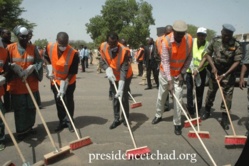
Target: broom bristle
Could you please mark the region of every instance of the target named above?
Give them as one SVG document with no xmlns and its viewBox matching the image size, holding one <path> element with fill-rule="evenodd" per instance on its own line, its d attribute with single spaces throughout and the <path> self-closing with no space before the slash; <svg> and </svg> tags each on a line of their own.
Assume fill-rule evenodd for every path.
<svg viewBox="0 0 249 166">
<path fill-rule="evenodd" d="M 136 103 L 131 104 L 131 108 L 135 108 L 143 106 L 142 105 L 142 103 L 138 102 Z"/>
<path fill-rule="evenodd" d="M 126 156 L 128 160 L 136 158 L 140 158 L 138 157 L 145 155 L 149 155 L 151 152 L 151 150 L 146 146 L 138 148 L 127 150 L 126 152 Z"/>
<path fill-rule="evenodd" d="M 195 119 L 190 119 L 190 120 L 195 127 L 197 124 L 197 120 L 199 120 L 199 125 L 201 123 L 201 119 L 199 118 L 193 118 Z M 186 128 L 191 127 L 190 122 L 187 120 L 185 120 L 184 123 L 184 128 Z"/>
<path fill-rule="evenodd" d="M 47 154 L 44 155 L 44 161 L 46 165 L 51 164 L 49 163 L 53 163 L 62 158 L 61 156 L 63 155 L 67 156 L 66 155 L 70 154 L 70 148 L 69 146 L 65 146 L 65 147 L 60 148 L 58 152 L 51 152 Z"/>
<path fill-rule="evenodd" d="M 237 135 L 235 136 L 225 136 L 225 142 L 224 140 L 226 146 L 227 145 L 245 145 L 247 137 L 246 136 L 242 136 L 241 134 L 241 136 Z"/>
<path fill-rule="evenodd" d="M 86 146 L 90 144 L 92 144 L 92 142 L 89 136 L 82 138 L 78 140 L 71 142 L 70 143 L 70 148 L 71 150 L 75 150 L 82 147 Z"/>
<path fill-rule="evenodd" d="M 198 131 L 197 133 L 200 137 L 201 138 L 205 138 L 209 139 L 210 137 L 210 136 L 209 132 L 205 131 Z M 195 132 L 193 131 L 189 131 L 188 136 L 190 138 L 198 138 Z"/>
</svg>

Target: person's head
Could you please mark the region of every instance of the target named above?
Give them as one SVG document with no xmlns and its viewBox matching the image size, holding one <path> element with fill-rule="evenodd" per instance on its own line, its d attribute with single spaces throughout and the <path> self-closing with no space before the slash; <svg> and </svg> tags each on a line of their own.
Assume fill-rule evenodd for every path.
<svg viewBox="0 0 249 166">
<path fill-rule="evenodd" d="M 118 48 L 118 42 L 119 38 L 117 34 L 118 33 L 112 32 L 107 35 L 107 40 L 106 40 L 108 44 L 110 49 L 112 52 L 116 52 Z"/>
<path fill-rule="evenodd" d="M 167 25 L 165 28 L 165 35 L 167 35 L 173 31 L 173 27 L 171 25 Z"/>
<path fill-rule="evenodd" d="M 222 42 L 224 43 L 228 43 L 232 40 L 230 39 L 233 39 L 233 34 L 235 31 L 235 27 L 234 29 L 233 25 L 229 24 L 223 24 L 221 32 Z"/>
<path fill-rule="evenodd" d="M 123 37 L 120 41 L 120 43 L 124 45 L 125 46 L 127 46 L 127 43 L 125 39 Z"/>
<path fill-rule="evenodd" d="M 11 32 L 7 29 L 2 29 L 1 33 L 1 37 L 3 41 L 10 42 L 11 40 Z"/>
<path fill-rule="evenodd" d="M 199 27 L 197 30 L 197 41 L 201 43 L 205 42 L 207 34 L 207 29 L 203 27 Z"/>
<path fill-rule="evenodd" d="M 57 35 L 57 36 L 56 40 L 58 45 L 58 49 L 63 52 L 64 51 L 65 51 L 68 45 L 69 41 L 69 37 L 67 33 L 65 32 L 59 32 Z"/>
<path fill-rule="evenodd" d="M 154 41 L 152 37 L 150 37 L 147 42 L 149 44 L 147 45 L 151 45 L 155 42 Z"/>
<path fill-rule="evenodd" d="M 29 29 L 28 32 L 28 37 L 30 41 L 33 35 L 33 30 Z"/>
<path fill-rule="evenodd" d="M 182 20 L 178 20 L 174 22 L 173 27 L 174 38 L 176 42 L 179 42 L 177 43 L 181 42 L 181 41 L 185 34 L 188 28 L 187 24 L 183 21 Z"/>
<path fill-rule="evenodd" d="M 20 26 L 16 26 L 13 31 L 17 38 L 20 45 L 24 48 L 26 48 L 28 41 L 29 41 L 28 36 L 28 31 L 26 27 L 19 25 Z"/>
</svg>

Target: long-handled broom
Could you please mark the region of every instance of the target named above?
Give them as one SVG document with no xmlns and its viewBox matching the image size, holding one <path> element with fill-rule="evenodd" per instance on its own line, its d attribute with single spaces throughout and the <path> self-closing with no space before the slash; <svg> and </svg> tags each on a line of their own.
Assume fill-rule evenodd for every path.
<svg viewBox="0 0 249 166">
<path fill-rule="evenodd" d="M 226 101 L 224 97 L 223 91 L 220 84 L 219 80 L 217 80 L 217 85 L 218 83 L 219 88 L 223 101 L 228 117 L 233 133 L 233 135 L 225 136 L 225 145 L 245 145 L 245 144 L 247 137 L 242 135 L 236 135 L 236 134 L 231 118 L 227 105 Z"/>
<path fill-rule="evenodd" d="M 129 91 L 128 92 L 128 93 L 132 99 L 134 103 L 132 104 L 131 105 L 132 110 L 134 108 L 141 107 L 142 105 L 142 103 L 140 102 L 136 102 L 136 101 Z"/>
<path fill-rule="evenodd" d="M 187 114 L 182 105 L 178 99 L 173 92 L 173 95 L 178 104 L 181 108 L 185 116 L 189 122 L 192 128 L 196 134 L 197 137 L 202 145 L 204 149 L 208 155 L 214 166 L 218 166 L 217 165 L 209 152 L 202 140 L 196 130 L 194 126 L 187 115 Z"/>
<path fill-rule="evenodd" d="M 139 156 L 150 154 L 151 150 L 146 146 L 141 147 L 137 148 L 137 146 L 132 132 L 126 115 L 125 111 L 123 106 L 121 97 L 118 97 L 118 98 L 121 108 L 124 117 L 130 134 L 134 147 L 134 149 L 130 149 L 126 151 L 126 155 L 127 159 L 131 159 L 141 157 Z M 113 83 L 116 93 L 117 93 L 117 88 L 115 83 L 113 80 L 112 84 Z"/>
<path fill-rule="evenodd" d="M 197 120 L 197 134 L 202 138 L 210 138 L 210 135 L 208 131 L 200 131 L 200 129 L 199 120 Z M 194 76 L 192 76 L 193 80 L 193 86 L 195 98 L 195 103 L 196 115 L 197 119 L 199 116 L 198 113 L 197 98 L 196 87 L 194 81 Z M 188 136 L 188 137 L 193 138 L 197 138 L 196 132 L 192 131 L 189 131 Z"/>
<path fill-rule="evenodd" d="M 66 105 L 64 101 L 62 96 L 61 95 L 60 99 L 62 102 L 68 117 L 69 117 L 69 119 L 72 125 L 77 137 L 77 140 L 70 142 L 70 146 L 71 150 L 74 150 L 90 144 L 92 144 L 92 142 L 89 136 L 82 138 L 81 139 L 77 131 L 73 121 L 70 115 Z M 59 90 L 57 85 L 54 79 L 52 79 L 53 82 L 57 91 L 58 93 L 59 91 Z"/>
<path fill-rule="evenodd" d="M 36 108 L 37 113 L 38 113 L 43 124 L 50 140 L 53 147 L 54 147 L 54 151 L 44 155 L 44 160 L 46 165 L 47 164 L 50 162 L 53 162 L 60 157 L 59 156 L 70 154 L 70 148 L 69 146 L 65 146 L 61 148 L 56 147 L 55 143 L 48 128 L 46 123 L 42 115 L 38 105 L 30 88 L 30 87 L 25 79 L 24 80 L 26 87 L 27 88 L 29 93 Z"/>
<path fill-rule="evenodd" d="M 30 163 L 26 161 L 16 141 L 16 140 L 13 135 L 9 127 L 3 114 L 1 110 L 0 111 L 0 117 L 2 120 L 11 138 L 18 153 L 23 163 L 22 165 L 25 166 L 23 165 L 27 166 L 30 166 Z M 5 163 L 6 166 L 9 166 L 14 165 L 11 161 L 7 161 L 9 162 Z"/>
</svg>

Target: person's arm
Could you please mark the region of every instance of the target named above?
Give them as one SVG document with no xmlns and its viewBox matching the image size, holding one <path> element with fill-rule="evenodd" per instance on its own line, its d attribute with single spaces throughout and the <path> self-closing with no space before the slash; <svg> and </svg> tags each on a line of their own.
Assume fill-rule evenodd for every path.
<svg viewBox="0 0 249 166">
<path fill-rule="evenodd" d="M 136 60 L 137 61 L 141 58 L 144 53 L 144 50 L 141 50 L 139 55 L 138 56 Z"/>
<path fill-rule="evenodd" d="M 125 56 L 123 64 L 121 65 L 120 72 L 120 80 L 121 80 L 125 81 L 128 70 L 130 66 L 129 59 L 129 53 L 127 52 Z"/>
<path fill-rule="evenodd" d="M 44 56 L 44 60 L 45 64 L 51 64 L 51 61 L 47 50 L 47 46 L 46 45 Z"/>
<path fill-rule="evenodd" d="M 186 59 L 184 64 L 181 70 L 181 74 L 185 74 L 187 69 L 188 69 L 192 60 L 192 52 L 191 50 L 187 57 L 187 59 Z"/>
<path fill-rule="evenodd" d="M 70 83 L 71 78 L 76 74 L 78 73 L 78 70 L 79 56 L 77 51 L 74 55 L 73 61 L 71 66 L 70 66 L 67 78 L 69 81 Z"/>
<path fill-rule="evenodd" d="M 106 60 L 105 57 L 105 55 L 103 51 L 101 49 L 100 52 L 99 52 L 101 56 L 100 61 L 100 65 L 102 69 L 106 70 L 109 66 L 109 65 Z"/>
<path fill-rule="evenodd" d="M 39 53 L 38 49 L 36 47 L 35 50 L 35 57 L 34 64 L 35 70 L 34 68 L 35 74 L 37 77 L 40 82 L 43 78 L 43 64 L 44 62 Z"/>
<path fill-rule="evenodd" d="M 170 81 L 172 80 L 170 72 L 170 57 L 168 49 L 167 49 L 165 44 L 163 41 L 162 46 L 162 50 L 161 63 L 163 68 L 164 74 L 165 72 L 165 76 L 169 82 Z"/>
</svg>

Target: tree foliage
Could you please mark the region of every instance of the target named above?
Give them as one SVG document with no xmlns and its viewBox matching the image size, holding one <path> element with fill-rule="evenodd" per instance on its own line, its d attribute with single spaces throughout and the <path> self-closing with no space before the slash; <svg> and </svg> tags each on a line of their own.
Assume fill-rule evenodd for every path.
<svg viewBox="0 0 249 166">
<path fill-rule="evenodd" d="M 146 37 L 148 37 L 150 33 L 149 26 L 156 24 L 152 15 L 152 6 L 146 2 L 140 0 L 140 2 L 136 2 L 136 0 L 106 0 L 105 4 L 106 5 L 102 6 L 101 14 L 94 17 L 89 20 L 90 22 L 86 24 L 87 32 L 93 40 L 96 45 L 98 45 L 102 42 L 106 40 L 106 35 L 110 32 L 114 32 L 118 33 L 120 38 L 124 38 L 132 47 L 138 47 L 140 43 L 146 43 Z"/>
<path fill-rule="evenodd" d="M 19 25 L 23 25 L 28 28 L 31 29 L 33 29 L 34 25 L 35 26 L 37 25 L 35 23 L 31 23 L 27 20 L 23 18 L 20 18 L 20 15 L 27 10 L 23 9 L 25 8 L 20 7 L 22 0 L 0 0 L 0 27 L 5 28 L 12 30 L 15 26 Z"/>
</svg>

